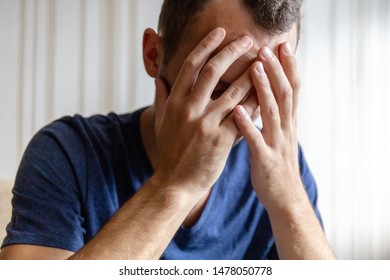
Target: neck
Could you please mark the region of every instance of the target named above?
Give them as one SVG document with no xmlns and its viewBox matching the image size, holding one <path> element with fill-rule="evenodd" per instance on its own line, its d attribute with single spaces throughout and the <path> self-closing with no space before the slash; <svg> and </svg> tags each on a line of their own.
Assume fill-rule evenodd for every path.
<svg viewBox="0 0 390 280">
<path fill-rule="evenodd" d="M 152 166 L 154 170 L 156 169 L 158 157 L 158 153 L 156 137 L 155 130 L 155 111 L 154 106 L 150 106 L 142 112 L 141 117 L 140 124 L 142 141 L 147 155 Z"/>
</svg>

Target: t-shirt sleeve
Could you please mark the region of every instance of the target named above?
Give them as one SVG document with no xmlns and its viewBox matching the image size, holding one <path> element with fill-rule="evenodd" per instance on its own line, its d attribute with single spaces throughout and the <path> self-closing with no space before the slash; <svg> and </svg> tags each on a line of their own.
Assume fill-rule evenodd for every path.
<svg viewBox="0 0 390 280">
<path fill-rule="evenodd" d="M 2 248 L 12 244 L 25 244 L 45 246 L 69 250 L 75 252 L 83 246 L 83 233 L 84 235 L 80 189 L 80 184 L 76 175 L 76 169 L 83 167 L 74 165 L 74 158 L 82 156 L 84 148 L 82 142 L 75 131 L 63 122 L 55 122 L 37 133 L 30 142 L 24 154 L 17 173 L 13 190 L 12 208 L 12 218 L 7 227 L 7 235 L 2 244 Z M 67 141 L 62 141 L 65 137 Z"/>
</svg>

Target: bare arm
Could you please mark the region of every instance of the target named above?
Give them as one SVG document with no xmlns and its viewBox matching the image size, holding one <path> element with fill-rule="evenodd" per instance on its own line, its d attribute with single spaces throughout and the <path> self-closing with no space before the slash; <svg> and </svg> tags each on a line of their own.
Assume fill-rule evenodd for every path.
<svg viewBox="0 0 390 280">
<path fill-rule="evenodd" d="M 67 258 L 74 259 L 158 259 L 188 213 L 196 202 L 196 197 L 177 190 L 181 190 L 173 185 L 168 189 L 163 186 L 155 186 L 151 178 L 131 200 L 126 203 L 102 229 L 97 236 L 76 253 L 59 249 L 40 246 L 22 245 L 12 245 L 5 248 L 1 253 L 1 259 L 63 259 Z"/>
<path fill-rule="evenodd" d="M 302 196 L 296 205 L 286 205 L 286 206 L 268 211 L 270 217 L 271 223 L 275 238 L 277 248 L 280 258 L 285 259 L 335 259 L 334 253 L 330 247 L 323 231 L 319 223 L 310 203 L 304 190 L 301 193 Z M 296 188 L 299 189 L 303 189 L 302 184 Z"/>
<path fill-rule="evenodd" d="M 197 201 L 197 197 L 193 196 L 189 193 L 181 192 L 179 186 L 170 186 L 171 191 L 163 186 L 155 185 L 152 180 L 143 186 L 139 192 L 123 207 L 116 214 L 103 228 L 94 239 L 83 248 L 70 258 L 73 259 L 158 259 L 161 255 L 186 216 Z"/>
<path fill-rule="evenodd" d="M 59 249 L 40 246 L 22 245 L 12 245 L 5 248 L 1 253 L 1 259 L 64 259 L 68 258 L 73 259 L 158 259 L 167 245 L 194 204 L 197 199 L 178 191 L 170 191 L 154 184 L 152 179 L 142 187 L 140 191 L 117 212 L 114 216 L 102 229 L 93 240 L 84 246 L 81 250 L 76 253 Z M 177 189 L 172 185 L 171 190 Z"/>
<path fill-rule="evenodd" d="M 248 143 L 251 153 L 251 172 L 252 182 L 257 195 L 267 210 L 269 215 L 279 255 L 282 259 L 333 259 L 334 255 L 326 239 L 323 231 L 316 217 L 301 181 L 300 177 L 298 159 L 298 145 L 296 129 L 297 107 L 297 98 L 300 87 L 300 82 L 295 59 L 290 46 L 286 43 L 279 48 L 280 62 L 268 47 L 259 51 L 259 60 L 252 69 L 252 78 L 257 92 L 263 124 L 263 128 L 261 132 L 255 127 L 245 109 L 238 105 L 235 110 L 235 118 L 238 125 Z"/>
</svg>

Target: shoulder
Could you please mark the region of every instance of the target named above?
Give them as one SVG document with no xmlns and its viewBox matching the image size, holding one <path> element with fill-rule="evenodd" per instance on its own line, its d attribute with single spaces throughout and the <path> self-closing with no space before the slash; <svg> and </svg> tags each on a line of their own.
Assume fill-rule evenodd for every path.
<svg viewBox="0 0 390 280">
<path fill-rule="evenodd" d="M 52 185 L 63 185 L 74 177 L 75 183 L 84 185 L 88 167 L 96 167 L 95 171 L 99 169 L 99 162 L 112 162 L 110 160 L 117 162 L 121 153 L 117 151 L 126 146 L 126 138 L 123 132 L 132 127 L 132 120 L 137 113 L 122 115 L 118 115 L 112 113 L 106 116 L 97 115 L 86 118 L 79 115 L 71 117 L 64 117 L 51 123 L 37 132 L 31 140 L 26 149 L 20 164 L 16 180 L 22 186 L 29 185 L 30 180 L 41 181 L 41 178 L 50 178 L 51 181 L 57 181 Z"/>
<path fill-rule="evenodd" d="M 131 128 L 136 121 L 136 113 L 123 115 L 111 114 L 106 116 L 98 115 L 86 118 L 78 115 L 71 117 L 65 117 L 55 121 L 40 130 L 31 140 L 25 151 L 17 173 L 13 190 L 13 214 L 11 222 L 7 229 L 7 236 L 2 247 L 14 244 L 29 244 L 64 249 L 70 251 L 76 251 L 84 244 L 85 238 L 95 232 L 95 228 L 106 220 L 114 210 L 117 199 L 115 187 L 110 180 L 114 177 L 112 165 L 117 164 L 115 171 L 124 166 L 123 151 L 125 137 L 121 136 L 126 130 Z M 99 217 L 95 218 L 93 209 L 98 209 L 92 204 L 99 201 Z M 112 194 L 113 199 L 109 200 L 108 194 Z M 125 172 L 120 171 L 118 176 L 122 176 Z M 98 200 L 105 194 L 104 200 Z M 109 205 L 105 209 L 102 205 Z M 88 216 L 89 211 L 92 215 Z"/>
<path fill-rule="evenodd" d="M 104 146 L 112 144 L 113 145 L 118 141 L 124 141 L 128 135 L 133 132 L 138 133 L 139 127 L 139 120 L 142 110 L 139 110 L 132 113 L 117 115 L 119 114 L 112 113 L 105 115 L 96 115 L 85 117 L 80 115 L 66 116 L 54 121 L 37 132 L 31 140 L 30 145 L 42 145 L 44 146 L 50 143 L 54 144 L 66 150 L 78 150 L 90 146 Z"/>
<path fill-rule="evenodd" d="M 81 137 L 89 135 L 90 136 L 101 136 L 119 133 L 125 129 L 132 125 L 132 121 L 139 113 L 138 111 L 130 114 L 119 115 L 112 113 L 105 115 L 95 115 L 88 117 L 84 117 L 80 115 L 68 116 L 62 118 L 55 121 L 43 128 L 40 132 L 42 134 L 46 134 L 57 137 L 69 139 L 69 136 L 75 136 L 77 135 Z"/>
</svg>

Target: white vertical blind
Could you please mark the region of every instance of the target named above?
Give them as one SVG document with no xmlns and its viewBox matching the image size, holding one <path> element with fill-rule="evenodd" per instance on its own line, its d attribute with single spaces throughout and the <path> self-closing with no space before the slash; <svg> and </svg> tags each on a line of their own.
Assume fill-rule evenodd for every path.
<svg viewBox="0 0 390 280">
<path fill-rule="evenodd" d="M 390 1 L 385 0 L 363 1 L 358 0 L 328 1 L 313 1 L 306 1 L 305 10 L 303 38 L 300 53 L 303 84 L 303 91 L 300 106 L 300 135 L 306 154 L 319 186 L 319 202 L 323 217 L 327 234 L 338 256 L 344 259 L 373 259 L 390 258 L 390 212 L 388 200 L 390 196 L 390 137 L 390 78 L 389 73 L 390 54 Z"/>
<path fill-rule="evenodd" d="M 0 148 L 0 178 L 9 178 L 14 176 L 15 170 L 19 160 L 20 155 L 19 144 L 20 140 L 19 121 L 19 116 L 15 113 L 19 111 L 19 94 L 20 84 L 16 81 L 19 79 L 18 70 L 20 62 L 20 58 L 19 43 L 21 35 L 18 28 L 19 22 L 19 6 L 17 1 L 0 1 L 0 131 L 1 135 L 0 139 L 1 143 Z"/>
<path fill-rule="evenodd" d="M 298 53 L 303 84 L 300 102 L 299 127 L 300 139 L 319 188 L 319 202 L 327 235 L 338 257 L 345 259 L 372 259 L 390 258 L 390 130 L 390 0 L 328 0 L 322 1 L 306 0 L 304 5 L 303 31 Z M 44 125 L 64 115 L 82 114 L 86 116 L 93 114 L 114 111 L 118 113 L 128 112 L 151 103 L 154 96 L 153 82 L 145 73 L 142 61 L 142 32 L 147 27 L 156 28 L 162 0 L 0 0 L 0 180 L 13 180 L 22 153 L 34 133 Z"/>
</svg>

